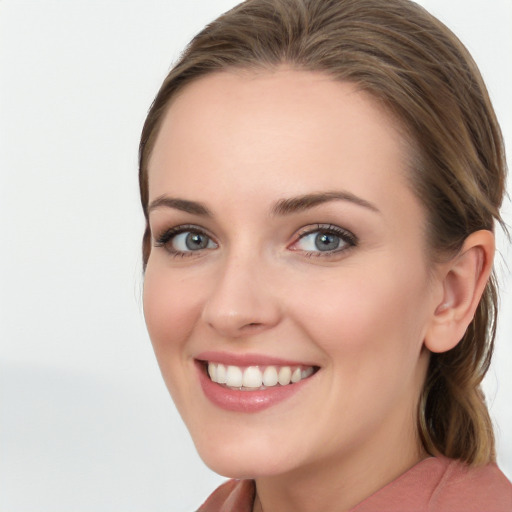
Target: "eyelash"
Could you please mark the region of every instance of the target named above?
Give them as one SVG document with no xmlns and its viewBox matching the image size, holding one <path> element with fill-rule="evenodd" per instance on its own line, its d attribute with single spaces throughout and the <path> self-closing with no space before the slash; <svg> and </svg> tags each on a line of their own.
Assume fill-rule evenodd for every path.
<svg viewBox="0 0 512 512">
<path fill-rule="evenodd" d="M 203 252 L 201 251 L 180 251 L 173 248 L 171 242 L 179 235 L 185 233 L 198 234 L 207 237 L 211 242 L 216 243 L 212 237 L 204 230 L 194 225 L 180 225 L 166 230 L 158 236 L 154 243 L 155 247 L 163 247 L 169 252 L 172 257 L 181 257 L 183 258 L 197 255 L 194 253 Z"/>
<path fill-rule="evenodd" d="M 354 234 L 347 230 L 331 224 L 315 224 L 317 225 L 303 228 L 298 234 L 297 239 L 287 247 L 291 250 L 299 252 L 301 249 L 293 249 L 293 246 L 297 244 L 303 239 L 308 236 L 317 233 L 321 233 L 327 235 L 333 235 L 339 238 L 343 246 L 334 250 L 322 251 L 302 251 L 303 255 L 307 257 L 320 257 L 327 258 L 347 251 L 358 245 L 358 239 Z M 155 247 L 162 247 L 166 249 L 172 257 L 179 257 L 183 258 L 196 256 L 206 250 L 212 250 L 208 247 L 198 250 L 180 251 L 173 248 L 171 243 L 178 235 L 186 233 L 197 234 L 207 237 L 209 241 L 218 246 L 217 242 L 203 229 L 193 225 L 181 225 L 166 230 L 157 237 L 154 244 Z"/>
<path fill-rule="evenodd" d="M 300 233 L 299 231 L 298 240 L 291 245 L 295 245 L 301 240 L 310 235 L 317 233 L 321 233 L 327 235 L 333 235 L 339 238 L 343 245 L 342 247 L 327 251 L 304 251 L 303 254 L 307 257 L 319 257 L 328 258 L 345 252 L 353 248 L 358 245 L 358 238 L 351 232 L 338 226 L 330 224 L 318 224 L 313 227 L 315 228 L 309 227 L 303 228 Z M 299 249 L 291 249 L 295 251 Z"/>
</svg>

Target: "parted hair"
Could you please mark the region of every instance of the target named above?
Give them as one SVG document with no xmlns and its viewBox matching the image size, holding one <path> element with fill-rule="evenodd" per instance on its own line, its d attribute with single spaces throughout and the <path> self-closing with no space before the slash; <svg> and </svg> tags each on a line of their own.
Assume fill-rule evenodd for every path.
<svg viewBox="0 0 512 512">
<path fill-rule="evenodd" d="M 501 132 L 483 80 L 475 63 L 466 48 L 449 29 L 420 6 L 408 0 L 247 0 L 206 26 L 190 43 L 163 83 L 149 111 L 142 133 L 139 151 L 139 180 L 142 206 L 147 221 L 143 241 L 143 264 L 145 268 L 151 249 L 148 215 L 148 162 L 164 115 L 176 94 L 190 82 L 210 73 L 238 69 L 275 69 L 280 66 L 325 73 L 334 79 L 354 83 L 386 106 L 402 126 L 414 152 L 410 172 L 411 186 L 427 212 L 429 249 L 434 260 L 456 255 L 468 235 L 480 229 L 493 230 L 496 223 L 503 224 L 499 211 L 505 190 L 506 166 Z M 493 427 L 481 388 L 481 382 L 489 367 L 495 340 L 498 296 L 494 273 L 488 282 L 473 319 L 461 341 L 449 352 L 431 354 L 428 372 L 419 401 L 417 425 L 420 438 L 427 452 L 459 459 L 473 465 L 484 464 L 495 459 Z"/>
</svg>

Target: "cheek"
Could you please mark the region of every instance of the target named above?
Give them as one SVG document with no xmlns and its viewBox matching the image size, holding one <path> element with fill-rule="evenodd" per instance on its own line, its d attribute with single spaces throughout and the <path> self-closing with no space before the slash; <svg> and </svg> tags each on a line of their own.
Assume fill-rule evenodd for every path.
<svg viewBox="0 0 512 512">
<path fill-rule="evenodd" d="M 390 372 L 409 358 L 413 360 L 420 351 L 426 324 L 424 320 L 426 316 L 428 291 L 425 277 L 418 270 L 417 266 L 411 269 L 404 265 L 396 265 L 386 260 L 376 267 L 380 271 L 371 273 L 367 268 L 356 269 L 352 268 L 338 278 L 329 280 L 328 286 L 310 286 L 306 294 L 307 301 L 298 307 L 297 317 L 311 338 L 330 356 L 334 365 L 351 365 L 353 372 L 366 371 L 370 365 L 378 373 L 389 370 Z"/>
<path fill-rule="evenodd" d="M 174 278 L 172 273 L 160 270 L 154 265 L 148 264 L 145 275 L 143 296 L 144 314 L 147 327 L 159 365 L 164 376 L 167 381 L 168 368 L 178 362 L 179 357 L 184 357 L 183 348 L 190 333 L 197 321 L 200 311 L 197 294 L 192 286 L 187 286 L 187 281 L 182 278 Z"/>
<path fill-rule="evenodd" d="M 337 281 L 331 280 L 331 291 L 326 295 L 314 287 L 306 293 L 307 303 L 297 308 L 295 317 L 307 335 L 322 351 L 325 357 L 327 386 L 324 400 L 326 415 L 322 409 L 317 411 L 318 422 L 323 421 L 341 436 L 353 427 L 336 418 L 347 418 L 358 417 L 360 421 L 356 436 L 363 436 L 381 423 L 399 415 L 396 411 L 412 411 L 424 377 L 424 363 L 421 351 L 424 325 L 418 312 L 424 307 L 424 284 L 416 272 L 415 277 L 407 276 L 405 272 L 393 274 L 389 265 L 386 272 L 373 274 L 354 272 Z"/>
</svg>

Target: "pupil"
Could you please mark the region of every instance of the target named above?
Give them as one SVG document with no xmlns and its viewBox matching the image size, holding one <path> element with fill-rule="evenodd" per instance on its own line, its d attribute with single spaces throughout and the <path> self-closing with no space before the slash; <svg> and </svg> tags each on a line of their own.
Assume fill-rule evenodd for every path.
<svg viewBox="0 0 512 512">
<path fill-rule="evenodd" d="M 338 248 L 339 244 L 339 237 L 331 234 L 324 233 L 318 235 L 315 239 L 315 247 L 321 251 L 334 250 Z"/>
<path fill-rule="evenodd" d="M 192 250 L 196 250 L 206 248 L 208 242 L 207 237 L 201 234 L 197 233 L 189 233 L 186 238 L 185 242 L 188 249 Z"/>
</svg>

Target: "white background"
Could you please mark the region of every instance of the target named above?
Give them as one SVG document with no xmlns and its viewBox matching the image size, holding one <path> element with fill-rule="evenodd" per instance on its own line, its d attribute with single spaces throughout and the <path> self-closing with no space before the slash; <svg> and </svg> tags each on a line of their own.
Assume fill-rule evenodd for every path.
<svg viewBox="0 0 512 512">
<path fill-rule="evenodd" d="M 160 83 L 186 43 L 206 23 L 237 2 L 230 0 L 119 0 L 29 1 L 0 0 L 0 511 L 9 512 L 189 511 L 195 509 L 222 478 L 208 471 L 201 463 L 163 385 L 145 329 L 141 305 L 141 271 L 140 242 L 143 226 L 137 191 L 137 144 L 144 117 Z M 512 0 L 423 0 L 423 4 L 452 28 L 469 48 L 481 68 L 502 125 L 509 152 L 512 145 L 512 108 L 509 91 L 512 83 Z M 485 384 L 498 428 L 499 462 L 507 475 L 512 478 L 512 374 L 512 280 L 503 263 L 511 254 L 501 236 L 498 264 L 504 286 L 500 331 L 494 366 Z M 507 221 L 512 224 L 511 207 L 507 202 Z"/>
</svg>

